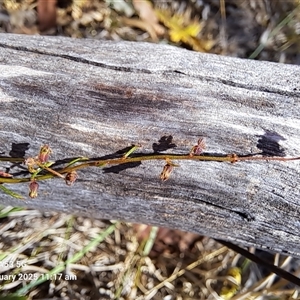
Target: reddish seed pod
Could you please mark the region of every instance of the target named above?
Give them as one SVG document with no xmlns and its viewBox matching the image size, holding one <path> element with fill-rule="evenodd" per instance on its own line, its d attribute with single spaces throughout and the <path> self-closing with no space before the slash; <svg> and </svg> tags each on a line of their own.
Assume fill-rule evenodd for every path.
<svg viewBox="0 0 300 300">
<path fill-rule="evenodd" d="M 172 173 L 174 166 L 177 167 L 179 166 L 175 164 L 168 158 L 166 159 L 166 163 L 161 174 L 160 175 L 160 179 L 163 181 L 165 181 L 169 179 L 171 173 Z"/>
<path fill-rule="evenodd" d="M 35 181 L 31 181 L 29 185 L 29 197 L 34 198 L 36 198 L 38 194 L 38 192 L 39 184 L 34 180 Z"/>
<path fill-rule="evenodd" d="M 0 171 L 0 177 L 12 177 L 14 176 L 10 174 L 5 172 Z"/>
<path fill-rule="evenodd" d="M 204 138 L 200 138 L 198 141 L 197 145 L 193 146 L 191 150 L 189 155 L 192 157 L 192 156 L 196 155 L 200 155 L 206 147 L 205 139 Z"/>
<path fill-rule="evenodd" d="M 48 162 L 49 158 L 50 155 L 52 151 L 48 144 L 41 146 L 41 147 L 38 157 L 39 162 L 43 164 L 44 163 Z"/>
<path fill-rule="evenodd" d="M 169 179 L 170 175 L 173 170 L 173 166 L 168 164 L 166 164 L 163 169 L 162 173 L 160 175 L 160 179 L 163 181 L 165 181 Z"/>
<path fill-rule="evenodd" d="M 76 171 L 72 171 L 68 173 L 67 174 L 65 178 L 65 181 L 67 185 L 71 186 L 75 182 L 78 177 L 78 175 Z"/>
</svg>

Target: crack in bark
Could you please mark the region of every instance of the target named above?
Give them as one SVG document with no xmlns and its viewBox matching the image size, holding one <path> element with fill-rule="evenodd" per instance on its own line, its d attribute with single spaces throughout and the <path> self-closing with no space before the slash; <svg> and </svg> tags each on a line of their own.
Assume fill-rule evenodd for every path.
<svg viewBox="0 0 300 300">
<path fill-rule="evenodd" d="M 23 51 L 28 52 L 55 57 L 63 58 L 69 60 L 82 63 L 96 66 L 108 69 L 125 72 L 135 73 L 139 73 L 152 74 L 153 72 L 147 69 L 141 69 L 129 67 L 122 67 L 110 65 L 104 63 L 92 61 L 84 58 L 72 56 L 73 55 L 65 55 L 48 52 L 35 49 L 29 49 L 25 47 L 21 46 L 14 46 L 3 44 L 0 43 L 0 47 L 10 49 Z"/>
<path fill-rule="evenodd" d="M 214 77 L 197 75 L 188 74 L 182 71 L 178 70 L 174 70 L 164 71 L 161 73 L 165 74 L 172 73 L 181 76 L 181 75 L 186 76 L 208 82 L 212 82 L 221 83 L 228 86 L 233 87 L 235 87 L 252 91 L 263 92 L 284 96 L 293 97 L 299 97 L 300 93 L 299 92 L 285 91 L 279 89 L 264 87 L 266 86 L 257 86 L 245 84 L 241 84 L 237 82 L 231 80 Z M 294 90 L 296 90 L 295 87 Z"/>
<path fill-rule="evenodd" d="M 176 70 L 177 69 L 167 71 L 163 70 L 161 72 L 157 71 L 150 71 L 152 70 L 142 68 L 142 69 L 130 67 L 122 67 L 105 64 L 106 63 L 97 62 L 87 59 L 79 57 L 75 57 L 71 55 L 67 55 L 57 54 L 36 49 L 30 49 L 23 46 L 14 46 L 0 43 L 0 47 L 16 50 L 19 50 L 38 54 L 51 56 L 54 57 L 58 57 L 74 61 L 92 65 L 108 69 L 125 72 L 152 74 L 160 74 L 164 75 L 170 73 L 172 73 L 180 76 L 181 75 L 199 79 L 204 81 L 211 82 L 216 82 L 221 83 L 228 86 L 240 88 L 253 91 L 266 92 L 266 93 L 275 94 L 283 96 L 296 97 L 300 96 L 300 92 L 284 91 L 279 89 L 264 87 L 266 86 L 256 86 L 244 84 L 239 83 L 231 80 L 225 79 L 206 76 L 197 75 L 197 76 L 185 73 L 184 71 Z"/>
</svg>

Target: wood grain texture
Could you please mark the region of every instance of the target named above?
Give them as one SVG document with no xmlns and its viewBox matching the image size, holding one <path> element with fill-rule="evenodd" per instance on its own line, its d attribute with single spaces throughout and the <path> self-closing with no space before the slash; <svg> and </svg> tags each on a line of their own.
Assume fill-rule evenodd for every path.
<svg viewBox="0 0 300 300">
<path fill-rule="evenodd" d="M 49 37 L 0 34 L 0 154 L 15 156 L 22 154 L 26 157 L 36 155 L 41 144 L 49 143 L 53 151 L 52 161 L 80 156 L 103 157 L 136 143 L 142 143 L 141 153 L 150 153 L 158 148 L 160 138 L 171 136 L 176 147 L 167 150 L 171 153 L 187 152 L 196 142 L 200 136 L 206 137 L 207 146 L 206 153 L 267 154 L 293 156 L 300 156 L 300 67 L 295 66 L 247 60 L 197 53 L 165 45 L 123 42 L 107 42 L 91 40 L 79 40 L 60 37 Z M 115 219 L 165 226 L 195 232 L 240 244 L 278 251 L 300 257 L 300 191 L 298 183 L 300 178 L 299 162 L 244 162 L 234 164 L 211 162 L 181 162 L 167 182 L 162 183 L 158 178 L 164 163 L 152 161 L 120 168 L 93 168 L 81 171 L 79 181 L 73 186 L 68 188 L 62 180 L 54 179 L 40 184 L 39 197 L 33 200 L 28 198 L 23 202 L 1 194 L 1 205 L 22 205 L 42 210 L 56 210 L 98 218 Z M 28 195 L 27 184 L 10 186 L 16 191 Z M 11 165 L 1 163 L 1 170 Z M 16 166 L 9 171 L 19 170 Z"/>
</svg>

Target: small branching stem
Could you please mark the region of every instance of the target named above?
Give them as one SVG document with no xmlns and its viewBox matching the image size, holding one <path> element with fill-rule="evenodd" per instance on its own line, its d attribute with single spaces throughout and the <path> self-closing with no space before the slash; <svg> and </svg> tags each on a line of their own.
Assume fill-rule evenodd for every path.
<svg viewBox="0 0 300 300">
<path fill-rule="evenodd" d="M 289 161 L 300 160 L 300 157 L 289 157 L 291 158 L 272 156 L 274 157 L 264 156 L 240 156 L 233 154 L 221 156 L 199 155 L 183 154 L 185 155 L 159 154 L 152 155 L 147 155 L 131 157 L 126 156 L 126 157 L 117 158 L 101 160 L 93 160 L 91 159 L 87 161 L 87 158 L 82 159 L 81 161 L 79 157 L 76 161 L 77 165 L 68 166 L 64 168 L 55 170 L 44 166 L 39 164 L 39 166 L 50 173 L 42 175 L 35 176 L 35 180 L 44 180 L 52 178 L 56 176 L 64 178 L 63 174 L 69 173 L 73 171 L 83 169 L 89 167 L 101 167 L 113 165 L 120 165 L 122 164 L 138 162 L 154 160 L 180 160 L 200 161 L 223 162 L 228 162 L 233 163 L 243 161 L 280 161 L 284 162 Z M 30 177 L 18 178 L 0 178 L 0 183 L 14 183 L 29 182 L 31 179 L 31 175 Z M 0 161 L 13 162 L 21 162 L 25 159 L 18 158 L 4 157 L 0 157 Z M 84 160 L 85 162 L 79 163 Z"/>
<path fill-rule="evenodd" d="M 60 173 L 59 173 L 56 171 L 48 167 L 44 166 L 43 165 L 43 164 L 38 163 L 38 166 L 45 170 L 46 170 L 54 175 L 58 176 L 59 177 L 64 179 L 64 176 Z"/>
</svg>

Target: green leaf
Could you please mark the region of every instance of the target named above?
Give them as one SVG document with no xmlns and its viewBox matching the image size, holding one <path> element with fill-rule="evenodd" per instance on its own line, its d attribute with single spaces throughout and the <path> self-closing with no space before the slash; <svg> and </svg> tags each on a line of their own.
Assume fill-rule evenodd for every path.
<svg viewBox="0 0 300 300">
<path fill-rule="evenodd" d="M 74 164 L 79 161 L 89 160 L 89 158 L 87 157 L 81 157 L 77 158 L 71 161 L 71 162 L 67 164 L 67 168 L 68 167 Z"/>
<path fill-rule="evenodd" d="M 15 198 L 20 199 L 24 199 L 24 197 L 18 194 L 7 188 L 2 184 L 0 184 L 0 188 L 4 193 L 9 195 Z"/>
</svg>

